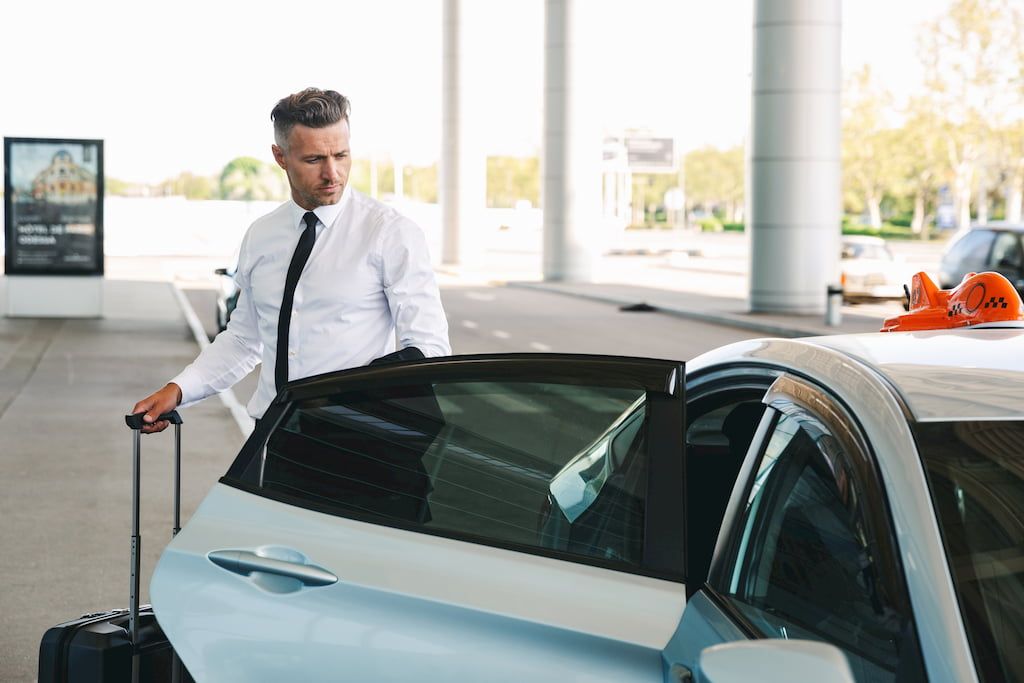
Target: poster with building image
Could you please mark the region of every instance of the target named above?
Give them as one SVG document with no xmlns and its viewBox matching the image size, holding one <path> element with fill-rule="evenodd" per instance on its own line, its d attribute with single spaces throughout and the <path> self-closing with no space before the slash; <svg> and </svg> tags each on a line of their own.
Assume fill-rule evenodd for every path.
<svg viewBox="0 0 1024 683">
<path fill-rule="evenodd" d="M 103 273 L 103 142 L 99 140 L 4 138 L 5 171 L 5 272 L 10 275 L 98 275 Z"/>
</svg>

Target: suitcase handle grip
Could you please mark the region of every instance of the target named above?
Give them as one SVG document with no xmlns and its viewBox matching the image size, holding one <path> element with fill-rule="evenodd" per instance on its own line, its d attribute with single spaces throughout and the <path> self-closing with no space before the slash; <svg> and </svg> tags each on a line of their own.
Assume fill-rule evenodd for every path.
<svg viewBox="0 0 1024 683">
<path fill-rule="evenodd" d="M 148 424 L 143 421 L 143 416 L 147 413 L 141 412 L 139 413 L 125 416 L 125 421 L 128 427 L 134 430 L 140 430 L 144 426 Z M 166 420 L 173 424 L 182 424 L 183 422 L 177 411 L 171 411 L 171 412 L 158 416 L 157 421 Z"/>
</svg>

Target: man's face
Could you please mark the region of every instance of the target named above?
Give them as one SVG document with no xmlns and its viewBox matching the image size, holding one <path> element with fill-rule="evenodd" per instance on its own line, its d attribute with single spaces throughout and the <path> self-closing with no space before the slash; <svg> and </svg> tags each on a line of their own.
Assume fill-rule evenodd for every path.
<svg viewBox="0 0 1024 683">
<path fill-rule="evenodd" d="M 343 120 L 335 124 L 321 128 L 311 128 L 298 124 L 293 127 L 288 136 L 286 150 L 274 144 L 272 150 L 276 161 L 286 172 L 294 201 L 304 209 L 311 210 L 319 206 L 334 204 L 338 202 L 347 183 L 351 166 L 348 122 Z"/>
</svg>

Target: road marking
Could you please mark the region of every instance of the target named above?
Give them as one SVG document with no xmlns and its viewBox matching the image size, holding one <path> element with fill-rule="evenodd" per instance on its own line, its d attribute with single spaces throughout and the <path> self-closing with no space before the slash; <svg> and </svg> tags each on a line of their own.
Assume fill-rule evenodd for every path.
<svg viewBox="0 0 1024 683">
<path fill-rule="evenodd" d="M 187 324 L 201 350 L 206 348 L 210 343 L 206 333 L 195 311 L 178 285 L 172 281 L 171 288 L 185 318 Z M 231 388 L 217 394 L 223 405 L 229 410 L 243 435 L 248 437 L 254 429 L 254 421 L 243 406 L 237 399 Z"/>
<path fill-rule="evenodd" d="M 476 292 L 466 292 L 466 297 L 472 300 L 481 301 L 494 301 L 497 297 L 493 294 L 489 294 Z"/>
<path fill-rule="evenodd" d="M 463 326 L 470 329 L 477 329 L 479 325 L 475 322 L 470 320 L 463 320 L 462 323 Z"/>
<path fill-rule="evenodd" d="M 537 342 L 531 342 L 530 347 L 538 351 L 543 352 L 549 352 L 552 350 L 551 347 L 545 344 Z"/>
<path fill-rule="evenodd" d="M 500 339 L 508 339 L 512 336 L 509 333 L 502 330 L 494 330 L 493 333 L 494 336 Z"/>
</svg>

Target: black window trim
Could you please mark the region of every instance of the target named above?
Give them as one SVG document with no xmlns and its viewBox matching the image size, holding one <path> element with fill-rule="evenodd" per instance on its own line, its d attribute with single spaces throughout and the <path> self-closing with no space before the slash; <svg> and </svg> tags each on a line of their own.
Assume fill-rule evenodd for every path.
<svg viewBox="0 0 1024 683">
<path fill-rule="evenodd" d="M 483 354 L 420 359 L 384 365 L 360 367 L 297 380 L 284 386 L 219 483 L 268 499 L 330 515 L 441 537 L 681 583 L 685 581 L 684 537 L 676 532 L 685 510 L 682 469 L 685 416 L 685 364 L 681 361 L 584 354 Z M 640 566 L 527 545 L 506 542 L 462 532 L 433 529 L 367 512 L 346 510 L 299 496 L 264 489 L 246 480 L 254 477 L 253 468 L 261 474 L 266 442 L 295 401 L 329 396 L 343 384 L 345 391 L 410 384 L 418 380 L 436 382 L 509 380 L 583 386 L 601 386 L 643 389 L 648 397 L 647 411 L 652 423 L 649 441 L 648 495 L 643 559 Z"/>
</svg>

